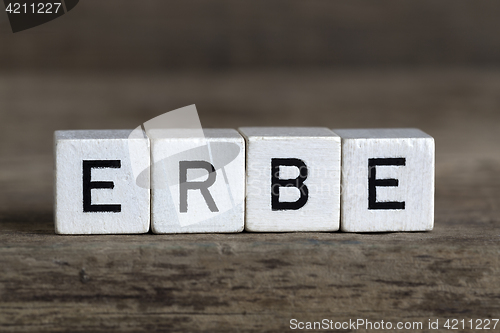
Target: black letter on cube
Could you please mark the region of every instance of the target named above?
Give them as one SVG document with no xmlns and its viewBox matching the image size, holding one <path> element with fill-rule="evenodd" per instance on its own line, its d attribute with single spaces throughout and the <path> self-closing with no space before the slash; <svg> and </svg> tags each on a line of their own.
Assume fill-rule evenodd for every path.
<svg viewBox="0 0 500 333">
<path fill-rule="evenodd" d="M 271 171 L 271 205 L 273 211 L 284 210 L 297 210 L 303 207 L 306 203 L 308 199 L 308 189 L 304 182 L 307 178 L 308 174 L 308 170 L 306 165 L 302 160 L 294 158 L 288 158 L 284 159 L 280 158 L 273 158 L 271 161 L 272 166 Z M 299 189 L 300 193 L 300 198 L 294 202 L 279 202 L 279 187 L 295 187 Z M 280 173 L 280 166 L 293 166 L 299 168 L 299 176 L 294 179 L 280 179 L 279 175 Z"/>
<path fill-rule="evenodd" d="M 368 164 L 368 168 L 369 172 L 368 179 L 368 187 L 369 191 L 368 196 L 368 209 L 373 210 L 405 210 L 405 202 L 377 202 L 376 195 L 376 187 L 396 187 L 399 185 L 399 181 L 396 179 L 376 179 L 376 166 L 406 166 L 406 158 L 370 158 Z"/>
<path fill-rule="evenodd" d="M 216 179 L 216 174 L 214 166 L 210 163 L 206 161 L 179 161 L 180 185 L 180 213 L 187 213 L 187 190 L 200 190 L 211 212 L 217 212 L 219 211 L 208 189 L 209 187 L 213 185 Z M 208 178 L 202 182 L 187 182 L 187 169 L 205 169 L 208 173 Z"/>
<path fill-rule="evenodd" d="M 121 212 L 121 204 L 92 204 L 91 195 L 91 189 L 113 189 L 115 184 L 111 181 L 91 181 L 91 170 L 94 168 L 121 168 L 121 160 L 83 160 L 83 212 L 110 212 L 117 213 Z"/>
</svg>

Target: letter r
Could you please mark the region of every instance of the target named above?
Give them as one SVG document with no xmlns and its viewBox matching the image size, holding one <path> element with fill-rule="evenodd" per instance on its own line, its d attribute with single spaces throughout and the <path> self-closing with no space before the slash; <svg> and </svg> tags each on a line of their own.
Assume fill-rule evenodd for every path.
<svg viewBox="0 0 500 333">
<path fill-rule="evenodd" d="M 200 190 L 211 212 L 217 212 L 219 211 L 208 189 L 209 187 L 213 185 L 216 179 L 216 174 L 214 166 L 210 163 L 206 161 L 179 161 L 180 187 L 179 185 L 180 193 L 180 213 L 186 213 L 188 205 L 187 202 L 187 190 Z M 205 169 L 208 173 L 208 178 L 202 182 L 187 182 L 187 169 Z"/>
</svg>

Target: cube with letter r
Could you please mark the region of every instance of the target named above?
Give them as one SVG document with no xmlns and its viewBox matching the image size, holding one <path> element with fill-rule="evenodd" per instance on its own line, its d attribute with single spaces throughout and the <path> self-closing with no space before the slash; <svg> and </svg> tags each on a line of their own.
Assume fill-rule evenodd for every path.
<svg viewBox="0 0 500 333">
<path fill-rule="evenodd" d="M 151 142 L 152 164 L 151 168 L 152 232 L 159 234 L 188 233 L 230 233 L 241 232 L 244 227 L 245 161 L 245 149 L 244 140 L 235 129 L 152 129 L 147 132 Z"/>
</svg>

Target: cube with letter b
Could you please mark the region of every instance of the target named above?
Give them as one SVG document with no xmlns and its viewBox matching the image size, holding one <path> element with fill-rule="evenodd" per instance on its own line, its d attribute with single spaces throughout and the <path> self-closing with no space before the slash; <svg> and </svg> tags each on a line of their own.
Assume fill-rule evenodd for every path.
<svg viewBox="0 0 500 333">
<path fill-rule="evenodd" d="M 341 230 L 349 232 L 419 231 L 432 230 L 434 222 L 434 187 L 435 145 L 432 137 L 418 129 L 338 129 L 333 130 L 342 138 L 342 159 Z"/>
<path fill-rule="evenodd" d="M 115 234 L 144 233 L 148 232 L 150 224 L 150 209 L 149 174 L 145 174 L 143 180 L 148 186 L 139 186 L 133 173 L 131 158 L 141 163 L 143 168 L 149 168 L 149 140 L 140 132 L 137 136 L 131 135 L 132 130 L 81 130 L 79 131 L 56 131 L 54 135 L 55 165 L 55 228 L 57 234 Z"/>
<path fill-rule="evenodd" d="M 152 167 L 151 171 L 152 199 L 152 231 L 157 234 L 176 233 L 226 233 L 241 232 L 244 227 L 245 163 L 245 141 L 235 129 L 152 129 L 147 132 L 151 142 Z"/>
<path fill-rule="evenodd" d="M 303 127 L 244 127 L 239 129 L 247 142 L 247 180 L 246 219 L 245 230 L 259 232 L 334 231 L 339 230 L 340 202 L 340 185 L 341 147 L 340 138 L 327 128 Z"/>
</svg>

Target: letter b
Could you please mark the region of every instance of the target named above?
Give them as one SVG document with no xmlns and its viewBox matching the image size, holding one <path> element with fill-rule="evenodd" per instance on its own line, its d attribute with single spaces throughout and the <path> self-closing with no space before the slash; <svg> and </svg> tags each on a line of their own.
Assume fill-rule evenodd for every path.
<svg viewBox="0 0 500 333">
<path fill-rule="evenodd" d="M 285 159 L 279 158 L 274 158 L 270 161 L 272 165 L 271 170 L 272 173 L 271 178 L 271 205 L 273 211 L 280 210 L 297 210 L 303 207 L 306 203 L 308 199 L 308 189 L 304 182 L 307 178 L 308 174 L 308 170 L 306 165 L 302 160 L 294 158 L 289 158 Z M 299 199 L 293 202 L 281 202 L 279 199 L 280 196 L 279 191 L 279 187 L 296 187 L 300 193 Z M 280 166 L 292 166 L 299 169 L 299 175 L 294 179 L 280 179 Z"/>
</svg>

